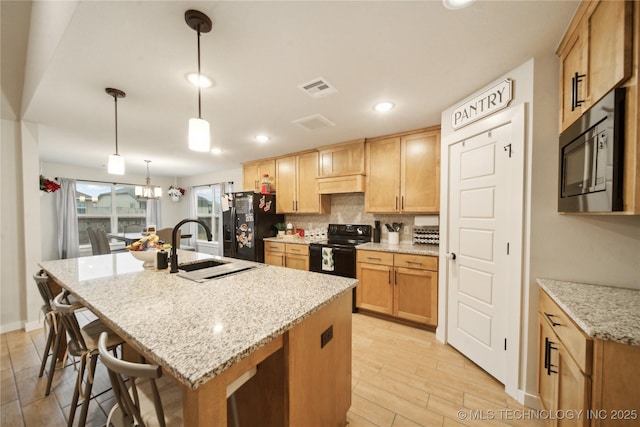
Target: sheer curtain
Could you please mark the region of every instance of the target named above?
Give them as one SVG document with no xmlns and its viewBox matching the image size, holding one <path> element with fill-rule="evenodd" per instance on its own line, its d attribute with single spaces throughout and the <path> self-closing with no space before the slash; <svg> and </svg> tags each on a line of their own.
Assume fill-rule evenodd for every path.
<svg viewBox="0 0 640 427">
<path fill-rule="evenodd" d="M 192 187 L 188 187 L 186 192 L 190 195 L 189 199 L 188 212 L 188 218 L 197 218 L 197 196 Z M 199 225 L 195 223 L 188 223 L 188 234 L 191 234 L 192 236 L 188 241 L 188 245 L 196 249 L 194 250 L 198 252 L 198 247 L 197 240 L 198 230 L 197 228 Z"/>
<path fill-rule="evenodd" d="M 161 206 L 160 199 L 148 199 L 146 207 L 146 224 L 152 224 L 156 225 L 156 230 L 162 228 L 161 219 Z"/>
<path fill-rule="evenodd" d="M 56 199 L 57 232 L 58 250 L 60 259 L 65 259 L 79 257 L 79 239 L 77 209 L 76 194 L 76 181 L 71 179 L 61 178 L 60 181 L 61 189 L 55 193 Z"/>
</svg>

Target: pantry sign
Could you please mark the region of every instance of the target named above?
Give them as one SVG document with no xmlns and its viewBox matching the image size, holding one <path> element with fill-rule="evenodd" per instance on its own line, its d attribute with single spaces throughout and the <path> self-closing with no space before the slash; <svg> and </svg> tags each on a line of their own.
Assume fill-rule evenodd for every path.
<svg viewBox="0 0 640 427">
<path fill-rule="evenodd" d="M 454 109 L 451 116 L 451 125 L 453 129 L 458 129 L 503 109 L 508 105 L 512 98 L 512 79 L 506 79 L 471 99 Z"/>
</svg>

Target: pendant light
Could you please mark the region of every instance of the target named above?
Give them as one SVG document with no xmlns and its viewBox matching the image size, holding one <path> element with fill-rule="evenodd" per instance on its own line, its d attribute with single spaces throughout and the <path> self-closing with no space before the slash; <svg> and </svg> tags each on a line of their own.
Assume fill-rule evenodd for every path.
<svg viewBox="0 0 640 427">
<path fill-rule="evenodd" d="M 198 83 L 198 117 L 189 119 L 189 131 L 188 138 L 189 148 L 194 151 L 205 152 L 210 150 L 210 127 L 208 122 L 201 117 L 201 88 Z M 185 13 L 185 20 L 188 26 L 197 32 L 198 71 L 198 76 L 202 75 L 201 74 L 200 47 L 200 37 L 201 33 L 207 33 L 211 31 L 212 27 L 212 22 L 208 16 L 201 12 L 196 10 L 187 10 Z"/>
<path fill-rule="evenodd" d="M 117 103 L 117 99 L 126 97 L 126 93 L 118 89 L 112 88 L 106 88 L 105 90 L 107 94 L 108 94 L 114 98 L 115 108 L 115 154 L 110 155 L 108 161 L 108 174 L 124 175 L 125 171 L 124 158 L 119 155 L 118 150 L 118 126 Z"/>
<path fill-rule="evenodd" d="M 135 186 L 135 194 L 138 198 L 147 199 L 159 199 L 162 195 L 162 191 L 161 187 L 152 187 L 150 181 L 149 162 L 150 164 L 151 160 L 144 160 L 146 163 L 147 173 L 146 180 L 146 184 L 144 187 L 140 186 Z"/>
</svg>

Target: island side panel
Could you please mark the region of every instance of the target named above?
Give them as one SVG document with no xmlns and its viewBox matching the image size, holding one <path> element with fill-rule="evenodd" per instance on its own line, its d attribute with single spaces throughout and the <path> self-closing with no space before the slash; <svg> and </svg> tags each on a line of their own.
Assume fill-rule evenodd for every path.
<svg viewBox="0 0 640 427">
<path fill-rule="evenodd" d="M 346 425 L 346 415 L 351 403 L 352 331 L 352 292 L 349 290 L 309 318 L 292 328 L 285 336 L 285 368 L 287 373 L 286 426 L 305 426 L 320 425 L 326 427 L 341 427 Z M 322 336 L 332 326 L 332 338 L 321 348 Z"/>
</svg>

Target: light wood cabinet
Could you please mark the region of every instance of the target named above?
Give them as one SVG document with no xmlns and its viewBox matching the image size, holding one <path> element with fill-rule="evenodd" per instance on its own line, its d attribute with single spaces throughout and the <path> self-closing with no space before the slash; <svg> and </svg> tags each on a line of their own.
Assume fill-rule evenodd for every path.
<svg viewBox="0 0 640 427">
<path fill-rule="evenodd" d="M 434 127 L 423 131 L 367 141 L 365 145 L 366 181 L 365 200 L 365 211 L 377 213 L 437 213 L 439 209 L 440 165 L 440 127 Z"/>
<path fill-rule="evenodd" d="M 357 250 L 357 278 L 361 281 L 356 291 L 356 304 L 358 308 L 395 317 L 396 318 L 424 325 L 437 326 L 437 257 L 406 254 L 395 254 L 375 251 Z"/>
<path fill-rule="evenodd" d="M 242 191 L 249 191 L 260 192 L 260 184 L 264 174 L 268 174 L 270 179 L 271 187 L 271 191 L 276 191 L 275 175 L 275 159 L 266 159 L 243 164 L 243 184 Z"/>
<path fill-rule="evenodd" d="M 318 151 L 314 151 L 280 158 L 275 160 L 276 174 L 276 180 L 278 188 L 276 203 L 276 213 L 327 213 L 330 209 L 330 199 L 328 195 L 322 195 L 318 194 L 316 179 L 318 175 Z"/>
<path fill-rule="evenodd" d="M 565 129 L 610 91 L 632 75 L 633 2 L 619 1 L 594 1 L 581 3 L 571 24 L 559 46 L 557 53 L 560 58 L 560 79 L 561 83 L 560 94 L 560 132 Z"/>
<path fill-rule="evenodd" d="M 358 140 L 322 147 L 318 149 L 319 157 L 319 177 L 332 177 L 358 174 L 363 175 L 365 171 L 364 153 L 365 141 L 363 138 Z"/>
<path fill-rule="evenodd" d="M 265 264 L 273 265 L 307 271 L 309 270 L 309 248 L 307 244 L 291 243 L 266 241 L 264 250 Z"/>
<path fill-rule="evenodd" d="M 603 426 L 637 426 L 640 419 L 637 404 L 640 400 L 640 346 L 627 345 L 588 337 L 544 290 L 540 289 L 539 296 L 538 325 L 538 393 L 543 408 L 552 412 L 571 410 L 573 415 L 582 411 L 582 416 L 571 419 L 551 419 L 549 426 Z"/>
</svg>

